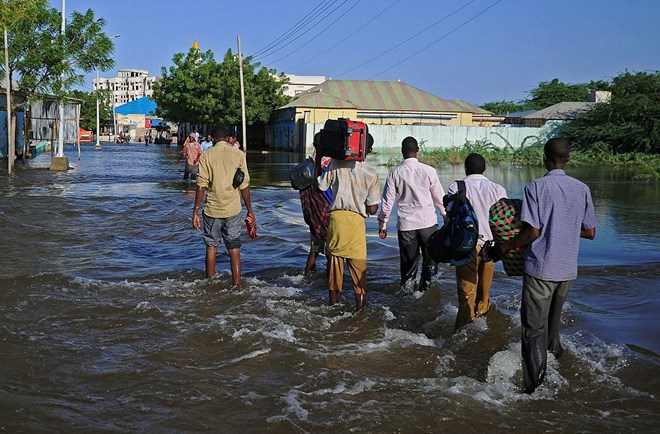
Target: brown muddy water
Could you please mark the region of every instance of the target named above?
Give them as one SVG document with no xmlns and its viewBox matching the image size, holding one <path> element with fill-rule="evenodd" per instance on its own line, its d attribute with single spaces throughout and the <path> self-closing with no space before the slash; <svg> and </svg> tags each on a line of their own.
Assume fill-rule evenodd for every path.
<svg viewBox="0 0 660 434">
<path fill-rule="evenodd" d="M 355 315 L 350 287 L 337 306 L 328 307 L 323 271 L 305 279 L 301 273 L 308 250 L 308 232 L 301 214 L 297 192 L 288 187 L 288 171 L 302 156 L 290 154 L 249 154 L 253 202 L 258 222 L 258 239 L 243 239 L 244 289 L 229 292 L 228 258 L 224 252 L 218 261 L 219 276 L 205 280 L 202 235 L 189 227 L 195 187 L 181 181 L 183 165 L 175 165 L 178 149 L 159 146 L 105 144 L 100 152 L 84 145 L 80 161 L 72 148 L 66 150 L 73 169 L 65 173 L 48 172 L 49 154 L 19 166 L 14 177 L 0 176 L 0 430 L 11 432 L 459 432 L 654 432 L 660 421 L 658 399 L 660 388 L 660 272 L 658 186 L 627 181 L 615 171 L 601 168 L 567 170 L 591 186 L 599 221 L 596 241 L 582 243 L 579 275 L 564 309 L 562 339 L 567 351 L 559 361 L 550 356 L 548 380 L 532 397 L 521 393 L 519 305 L 522 280 L 506 277 L 498 267 L 491 294 L 496 308 L 454 336 L 453 323 L 457 308 L 453 270 L 443 264 L 429 292 L 398 295 L 398 251 L 395 238 L 378 239 L 376 218 L 368 218 L 368 308 Z M 519 197 L 526 182 L 544 173 L 539 169 L 489 168 L 486 175 L 505 186 L 511 197 Z M 460 168 L 438 167 L 443 186 L 462 176 Z M 382 184 L 389 168 L 379 165 Z"/>
</svg>

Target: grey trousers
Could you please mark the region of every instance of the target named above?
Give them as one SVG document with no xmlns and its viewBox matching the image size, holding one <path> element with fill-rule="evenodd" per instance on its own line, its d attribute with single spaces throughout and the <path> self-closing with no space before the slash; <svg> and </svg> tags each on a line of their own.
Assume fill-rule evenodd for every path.
<svg viewBox="0 0 660 434">
<path fill-rule="evenodd" d="M 561 356 L 563 349 L 560 342 L 559 333 L 561 322 L 561 310 L 573 281 L 545 281 L 525 274 L 523 278 L 523 289 L 521 309 L 522 341 L 522 363 L 526 393 L 532 393 L 544 380 L 547 368 L 547 350 L 551 351 L 556 357 Z"/>
<path fill-rule="evenodd" d="M 435 263 L 427 252 L 426 249 L 429 237 L 437 230 L 437 224 L 430 227 L 416 230 L 406 231 L 398 231 L 398 240 L 400 255 L 401 281 L 401 286 L 405 285 L 407 281 L 416 277 L 417 273 L 420 256 L 422 257 L 422 274 L 419 287 L 419 290 L 423 291 L 427 289 L 435 270 Z"/>
</svg>

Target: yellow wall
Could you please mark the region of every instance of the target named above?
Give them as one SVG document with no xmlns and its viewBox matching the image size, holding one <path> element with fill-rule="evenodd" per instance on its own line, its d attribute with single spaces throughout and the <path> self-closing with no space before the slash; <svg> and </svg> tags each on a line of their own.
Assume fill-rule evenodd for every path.
<svg viewBox="0 0 660 434">
<path fill-rule="evenodd" d="M 441 113 L 428 113 L 455 116 L 453 119 L 430 119 L 426 118 L 420 119 L 419 117 L 402 115 L 378 117 L 363 117 L 358 116 L 358 109 L 336 109 L 296 107 L 295 122 L 304 119 L 304 123 L 322 123 L 329 119 L 346 118 L 363 121 L 368 124 L 391 125 L 406 125 L 417 124 L 421 122 L 425 124 L 439 124 L 452 125 L 475 126 L 483 125 L 483 121 L 477 121 L 472 119 L 472 113 L 445 112 Z"/>
</svg>

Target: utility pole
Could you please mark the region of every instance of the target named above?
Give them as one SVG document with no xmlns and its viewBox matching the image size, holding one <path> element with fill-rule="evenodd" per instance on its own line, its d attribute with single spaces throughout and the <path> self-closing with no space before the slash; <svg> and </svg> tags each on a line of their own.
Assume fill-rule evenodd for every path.
<svg viewBox="0 0 660 434">
<path fill-rule="evenodd" d="M 57 153 L 51 160 L 50 170 L 55 171 L 65 171 L 69 169 L 68 162 L 68 158 L 64 154 L 64 103 L 62 100 L 59 104 L 58 145 Z M 62 13 L 61 11 L 62 19 L 61 25 L 62 49 L 62 55 L 64 55 L 64 44 L 66 20 L 65 5 L 65 0 L 62 0 Z M 64 78 L 63 73 L 60 76 L 60 83 L 63 84 Z M 64 61 L 63 57 L 62 61 Z"/>
<path fill-rule="evenodd" d="M 239 71 L 240 75 L 240 91 L 241 99 L 242 121 L 242 131 L 243 149 L 246 154 L 247 150 L 246 124 L 245 98 L 244 91 L 243 70 L 242 57 L 240 35 L 237 36 L 238 50 Z"/>
<path fill-rule="evenodd" d="M 5 23 L 4 34 L 4 50 L 5 60 L 6 86 L 6 105 L 7 127 L 7 147 L 8 169 L 8 175 L 11 175 L 13 169 L 15 152 L 14 136 L 12 132 L 11 97 L 11 75 L 9 69 L 8 52 L 8 33 L 7 26 Z"/>
<path fill-rule="evenodd" d="M 100 105 L 98 95 L 98 89 L 93 89 L 97 92 L 96 101 L 96 140 L 95 149 L 101 149 L 100 138 L 99 139 L 100 131 Z M 97 88 L 99 87 L 99 76 L 98 65 L 96 68 L 96 82 Z"/>
</svg>

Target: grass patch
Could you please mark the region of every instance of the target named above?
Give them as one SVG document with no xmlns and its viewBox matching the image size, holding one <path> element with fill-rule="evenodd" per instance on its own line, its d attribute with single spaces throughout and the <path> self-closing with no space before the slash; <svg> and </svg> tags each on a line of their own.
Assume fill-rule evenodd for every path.
<svg viewBox="0 0 660 434">
<path fill-rule="evenodd" d="M 469 153 L 480 153 L 490 165 L 511 165 L 519 167 L 541 167 L 543 163 L 543 144 L 536 136 L 529 136 L 524 139 L 520 146 L 514 147 L 507 141 L 504 147 L 498 147 L 487 140 L 467 141 L 463 146 L 437 149 L 426 149 L 422 141 L 418 158 L 421 162 L 436 167 L 441 167 L 445 165 L 461 165 Z M 571 163 L 575 165 L 599 165 L 618 166 L 626 169 L 627 176 L 631 179 L 652 182 L 660 182 L 660 155 L 654 154 L 626 153 L 614 154 L 605 143 L 595 143 L 589 150 L 572 150 L 571 155 Z M 403 160 L 402 155 L 390 156 L 386 164 L 389 168 L 399 165 Z"/>
</svg>

